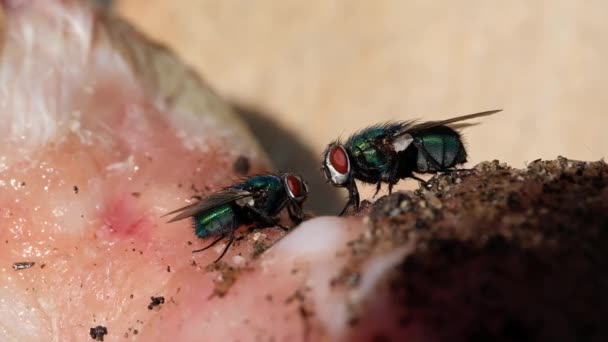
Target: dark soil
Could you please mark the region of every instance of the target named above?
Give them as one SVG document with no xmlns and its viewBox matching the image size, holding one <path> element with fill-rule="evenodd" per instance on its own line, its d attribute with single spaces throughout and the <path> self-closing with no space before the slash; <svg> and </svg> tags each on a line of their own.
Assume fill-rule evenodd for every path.
<svg viewBox="0 0 608 342">
<path fill-rule="evenodd" d="M 393 271 L 388 280 L 391 296 L 406 316 L 395 317 L 403 327 L 415 324 L 437 340 L 462 341 L 608 341 L 608 247 L 608 165 L 604 162 L 580 162 L 559 157 L 556 161 L 534 161 L 525 169 L 513 169 L 497 161 L 480 163 L 474 169 L 435 176 L 418 191 L 394 193 L 377 201 L 369 212 L 370 234 L 363 235 L 349 245 L 350 263 L 331 285 L 357 286 L 359 266 L 372 255 L 407 244 L 413 247 L 400 265 Z"/>
</svg>

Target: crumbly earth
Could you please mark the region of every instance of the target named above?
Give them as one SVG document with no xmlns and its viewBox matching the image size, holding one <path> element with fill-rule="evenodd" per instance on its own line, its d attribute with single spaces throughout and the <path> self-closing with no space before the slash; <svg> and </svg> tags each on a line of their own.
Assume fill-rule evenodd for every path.
<svg viewBox="0 0 608 342">
<path fill-rule="evenodd" d="M 425 340 L 478 341 L 531 341 L 564 340 L 597 341 L 607 339 L 608 333 L 604 320 L 608 313 L 608 275 L 604 271 L 608 262 L 608 166 L 604 161 L 592 162 L 575 161 L 560 157 L 552 161 L 534 161 L 524 169 L 513 169 L 497 161 L 481 163 L 469 171 L 459 171 L 434 177 L 417 191 L 398 193 L 380 199 L 369 212 L 371 227 L 368 234 L 351 242 L 350 259 L 339 280 L 341 284 L 355 287 L 361 265 L 373 255 L 407 245 L 407 250 L 395 268 L 388 273 L 384 285 L 392 304 L 389 334 L 379 331 L 377 336 L 389 337 L 400 336 L 395 332 L 401 330 L 404 336 L 423 336 Z M 355 319 L 373 320 L 368 310 Z"/>
</svg>

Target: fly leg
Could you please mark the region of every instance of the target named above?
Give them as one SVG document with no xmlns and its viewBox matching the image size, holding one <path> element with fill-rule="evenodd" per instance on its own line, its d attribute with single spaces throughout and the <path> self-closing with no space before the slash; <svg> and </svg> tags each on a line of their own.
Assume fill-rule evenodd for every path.
<svg viewBox="0 0 608 342">
<path fill-rule="evenodd" d="M 427 181 L 412 174 L 412 175 L 409 176 L 409 177 L 418 181 L 424 185 L 426 185 Z"/>
<path fill-rule="evenodd" d="M 476 170 L 475 168 L 453 168 L 448 171 L 455 172 L 461 171 L 466 172 L 472 172 Z"/>
<path fill-rule="evenodd" d="M 400 160 L 401 159 L 397 158 L 395 165 L 391 171 L 388 182 L 388 192 L 389 196 L 392 192 L 393 187 L 399 180 L 397 176 L 400 164 Z"/>
<path fill-rule="evenodd" d="M 281 224 L 277 218 L 274 218 L 270 216 L 264 212 L 252 206 L 247 206 L 251 211 L 257 215 L 261 222 L 260 227 L 260 228 L 265 227 L 270 227 L 275 226 L 280 228 L 285 231 L 289 231 L 289 228 Z"/>
<path fill-rule="evenodd" d="M 234 232 L 232 232 L 229 238 L 228 242 L 226 246 L 223 250 L 219 257 L 213 262 L 216 263 L 224 256 L 231 245 L 234 241 L 235 240 L 235 236 Z"/>
<path fill-rule="evenodd" d="M 376 190 L 372 198 L 375 198 L 378 194 L 381 189 L 381 181 L 379 181 L 376 186 Z M 389 186 L 390 188 L 390 184 L 389 182 Z M 389 191 L 390 193 L 390 190 Z"/>
<path fill-rule="evenodd" d="M 299 205 L 295 204 L 292 202 L 287 206 L 289 217 L 291 221 L 297 224 L 301 223 L 304 219 L 304 214 L 301 207 Z"/>
<path fill-rule="evenodd" d="M 344 208 L 339 215 L 339 216 L 343 216 L 344 214 L 350 206 L 350 205 L 354 205 L 355 209 L 358 209 L 360 204 L 360 200 L 358 190 L 356 185 L 354 179 L 351 178 L 349 182 L 348 188 L 349 192 L 349 199 L 347 203 Z"/>
<path fill-rule="evenodd" d="M 226 246 L 223 250 L 220 255 L 214 262 L 215 263 L 216 263 L 225 255 L 227 251 L 234 241 L 235 240 L 235 236 L 234 232 L 237 227 L 233 217 L 233 219 L 230 228 L 229 238 L 228 242 Z M 221 240 L 226 237 L 226 234 L 222 234 L 222 235 L 207 246 L 201 249 L 195 250 L 191 253 L 195 253 L 204 251 L 210 248 L 216 244 Z"/>
<path fill-rule="evenodd" d="M 226 237 L 226 235 L 222 235 L 217 239 L 212 242 L 212 243 L 205 247 L 197 250 L 193 250 L 192 253 L 195 253 L 204 251 L 210 248 L 215 245 L 215 244 L 221 240 Z"/>
<path fill-rule="evenodd" d="M 342 210 L 338 216 L 343 216 L 344 214 L 350 206 L 351 204 L 351 200 L 349 195 L 349 198 L 345 206 Z"/>
<path fill-rule="evenodd" d="M 422 188 L 426 188 L 428 184 L 429 183 L 425 180 L 410 173 L 409 175 L 405 176 L 405 177 L 414 179 L 415 180 L 419 182 L 419 186 L 420 186 L 422 190 Z"/>
<path fill-rule="evenodd" d="M 353 203 L 356 209 L 358 209 L 360 205 L 360 199 L 358 190 L 356 185 L 354 179 L 351 179 L 351 186 L 353 201 Z"/>
</svg>

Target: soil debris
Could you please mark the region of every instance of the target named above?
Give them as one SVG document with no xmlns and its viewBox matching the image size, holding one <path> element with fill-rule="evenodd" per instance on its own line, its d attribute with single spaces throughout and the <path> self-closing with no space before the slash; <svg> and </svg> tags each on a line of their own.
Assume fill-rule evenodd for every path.
<svg viewBox="0 0 608 342">
<path fill-rule="evenodd" d="M 433 340 L 489 340 L 512 341 L 561 340 L 608 340 L 608 328 L 603 321 L 608 315 L 608 253 L 608 166 L 604 161 L 584 162 L 558 157 L 557 160 L 531 162 L 525 169 L 515 169 L 497 161 L 483 162 L 473 168 L 436 175 L 415 191 L 398 192 L 380 199 L 373 205 L 368 214 L 370 230 L 348 244 L 349 261 L 341 273 L 334 278 L 331 285 L 353 287 L 365 262 L 374 255 L 382 254 L 404 245 L 412 246 L 401 263 L 386 279 L 392 301 L 408 314 L 395 317 L 395 325 L 405 329 L 414 324 Z"/>
<path fill-rule="evenodd" d="M 93 328 L 90 328 L 90 335 L 93 340 L 100 341 L 104 341 L 104 336 L 108 334 L 108 331 L 106 327 L 102 326 L 97 326 Z"/>
<path fill-rule="evenodd" d="M 161 305 L 165 303 L 165 299 L 163 296 L 159 296 L 157 297 L 154 296 L 150 297 L 151 301 L 149 305 L 147 306 L 148 310 L 152 310 L 157 307 L 160 308 L 160 304 Z"/>
<path fill-rule="evenodd" d="M 15 271 L 17 271 L 31 268 L 32 267 L 35 265 L 35 262 L 27 261 L 23 261 L 25 262 L 14 262 L 12 266 Z M 42 265 L 41 267 L 43 267 Z"/>
</svg>

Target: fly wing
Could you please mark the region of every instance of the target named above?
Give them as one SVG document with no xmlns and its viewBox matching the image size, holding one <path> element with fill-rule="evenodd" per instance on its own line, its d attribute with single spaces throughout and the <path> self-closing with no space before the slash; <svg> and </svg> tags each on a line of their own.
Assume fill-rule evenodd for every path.
<svg viewBox="0 0 608 342">
<path fill-rule="evenodd" d="M 177 213 L 180 213 L 167 222 L 168 223 L 184 219 L 195 215 L 201 212 L 232 202 L 252 196 L 252 193 L 243 190 L 233 189 L 226 189 L 226 190 L 216 193 L 198 202 L 178 209 L 161 216 L 162 217 Z"/>
<path fill-rule="evenodd" d="M 413 124 L 413 122 L 407 123 L 401 131 L 397 132 L 392 136 L 397 142 L 399 137 L 419 131 L 442 125 L 446 125 L 470 119 L 487 116 L 500 112 L 502 109 L 496 110 L 487 111 L 471 114 L 455 117 L 448 119 L 437 121 L 432 121 L 424 122 L 417 124 Z"/>
</svg>

